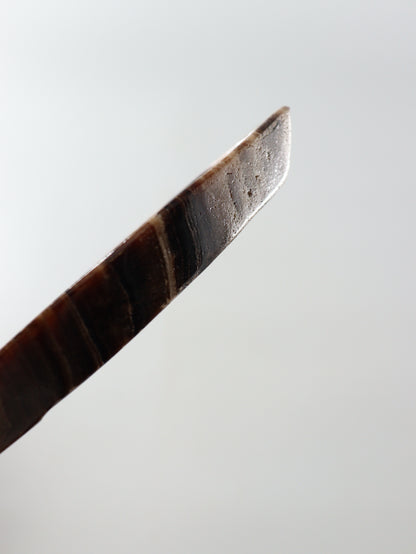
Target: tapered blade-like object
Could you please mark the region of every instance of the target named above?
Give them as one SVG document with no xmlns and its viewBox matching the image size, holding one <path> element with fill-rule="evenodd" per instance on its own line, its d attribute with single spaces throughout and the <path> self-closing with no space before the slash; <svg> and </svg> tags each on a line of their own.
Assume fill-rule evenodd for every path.
<svg viewBox="0 0 416 554">
<path fill-rule="evenodd" d="M 290 138 L 290 120 L 288 108 L 283 108 L 274 114 L 114 250 L 110 255 L 47 308 L 0 351 L 0 453 L 34 425 L 49 409 L 97 370 L 149 323 L 166 305 L 211 263 L 236 236 L 251 218 L 271 197 L 285 178 L 289 164 Z"/>
</svg>

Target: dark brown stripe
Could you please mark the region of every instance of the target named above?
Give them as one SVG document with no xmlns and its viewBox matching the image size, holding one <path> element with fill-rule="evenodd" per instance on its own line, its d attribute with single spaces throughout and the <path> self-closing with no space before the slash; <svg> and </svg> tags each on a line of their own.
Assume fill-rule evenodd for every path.
<svg viewBox="0 0 416 554">
<path fill-rule="evenodd" d="M 177 294 L 177 287 L 174 264 L 174 258 L 170 246 L 162 214 L 156 214 L 150 221 L 150 223 L 153 227 L 156 233 L 164 262 L 167 279 L 168 295 L 168 301 L 172 300 Z"/>
<path fill-rule="evenodd" d="M 195 219 L 192 217 L 191 210 L 191 204 L 189 201 L 185 201 L 185 195 L 179 197 L 180 201 L 183 203 L 186 208 L 185 211 L 185 216 L 186 222 L 191 234 L 195 249 L 197 273 L 199 273 L 201 269 L 202 265 L 202 255 L 201 244 Z"/>
<path fill-rule="evenodd" d="M 171 252 L 173 252 L 173 262 L 177 288 L 179 292 L 198 272 L 198 260 L 199 256 L 198 249 L 199 245 L 189 223 L 188 215 L 189 211 L 189 205 L 185 197 L 179 196 L 174 199 L 161 213 L 165 224 L 166 233 L 168 238 Z"/>
<path fill-rule="evenodd" d="M 65 366 L 65 362 L 59 352 L 55 349 L 48 329 L 44 322 L 45 316 L 43 312 L 41 315 L 32 322 L 25 344 L 25 348 L 21 352 L 21 360 L 26 372 L 27 379 L 34 382 L 40 382 L 44 390 L 44 397 L 50 397 L 52 403 L 66 395 L 70 390 Z"/>
<path fill-rule="evenodd" d="M 56 361 L 56 365 L 53 369 L 60 374 L 60 378 L 63 384 L 64 394 L 65 395 L 72 391 L 75 386 L 73 379 L 73 372 L 72 367 L 67 358 L 61 344 L 56 339 L 55 333 L 56 325 L 51 325 L 51 318 L 53 321 L 52 306 L 43 311 L 37 319 L 43 328 L 42 333 L 46 339 L 44 344 L 42 345 L 44 349 L 48 349 L 53 354 Z"/>
<path fill-rule="evenodd" d="M 0 452 L 2 449 L 2 445 L 7 446 L 5 439 L 10 437 L 10 434 L 13 428 L 13 426 L 9 419 L 8 415 L 5 410 L 3 403 L 2 397 L 0 395 Z"/>
<path fill-rule="evenodd" d="M 71 383 L 72 387 L 76 387 L 98 369 L 103 363 L 98 351 L 94 345 L 82 320 L 67 294 L 65 294 L 60 297 L 42 314 L 44 321 L 47 326 L 49 334 L 54 336 L 54 341 L 59 347 L 61 359 L 61 365 L 65 364 L 70 368 L 71 374 Z"/>
<path fill-rule="evenodd" d="M 67 291 L 68 295 L 80 316 L 90 338 L 99 354 L 103 364 L 111 357 L 127 342 L 134 336 L 134 329 L 132 323 L 130 302 L 125 290 L 121 284 L 113 267 L 108 262 L 103 262 L 85 277 L 73 288 Z"/>
<path fill-rule="evenodd" d="M 112 267 L 129 298 L 131 315 L 134 327 L 134 335 L 142 329 L 154 318 L 169 301 L 169 290 L 168 277 L 163 255 L 155 229 L 151 224 L 147 223 L 134 234 L 118 249 L 107 259 L 108 264 Z"/>
</svg>

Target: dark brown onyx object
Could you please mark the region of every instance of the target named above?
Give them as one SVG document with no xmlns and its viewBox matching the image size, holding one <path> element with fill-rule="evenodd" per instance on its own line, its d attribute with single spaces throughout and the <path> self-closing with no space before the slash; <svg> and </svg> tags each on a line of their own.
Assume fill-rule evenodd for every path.
<svg viewBox="0 0 416 554">
<path fill-rule="evenodd" d="M 180 292 L 220 254 L 258 210 L 266 203 L 286 177 L 289 164 L 290 138 L 290 120 L 288 108 L 283 108 L 274 114 L 114 250 L 108 257 L 49 306 L 0 351 L 0 453 L 35 424 L 55 404 L 91 375 L 137 334 Z"/>
</svg>

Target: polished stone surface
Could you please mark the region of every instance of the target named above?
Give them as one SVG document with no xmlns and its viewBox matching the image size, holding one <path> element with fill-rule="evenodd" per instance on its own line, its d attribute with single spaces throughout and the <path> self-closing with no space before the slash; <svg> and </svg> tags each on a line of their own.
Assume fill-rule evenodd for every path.
<svg viewBox="0 0 416 554">
<path fill-rule="evenodd" d="M 0 452 L 6 448 L 35 424 L 55 404 L 92 374 L 115 354 L 155 317 L 165 306 L 217 257 L 275 192 L 288 172 L 290 144 L 290 116 L 287 108 L 283 107 L 198 178 L 118 247 L 102 262 L 56 300 L 0 351 Z"/>
</svg>

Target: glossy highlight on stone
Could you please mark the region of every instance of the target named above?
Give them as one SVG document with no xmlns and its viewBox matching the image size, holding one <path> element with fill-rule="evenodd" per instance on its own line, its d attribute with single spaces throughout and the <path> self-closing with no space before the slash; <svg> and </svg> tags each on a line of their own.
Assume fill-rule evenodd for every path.
<svg viewBox="0 0 416 554">
<path fill-rule="evenodd" d="M 276 191 L 285 179 L 289 165 L 290 143 L 290 119 L 288 107 L 278 111 L 199 177 L 160 211 L 129 237 L 103 261 L 50 305 L 0 351 L 0 453 L 34 425 L 55 404 L 91 375 L 115 354 L 155 317 L 165 306 L 214 260 Z"/>
</svg>

